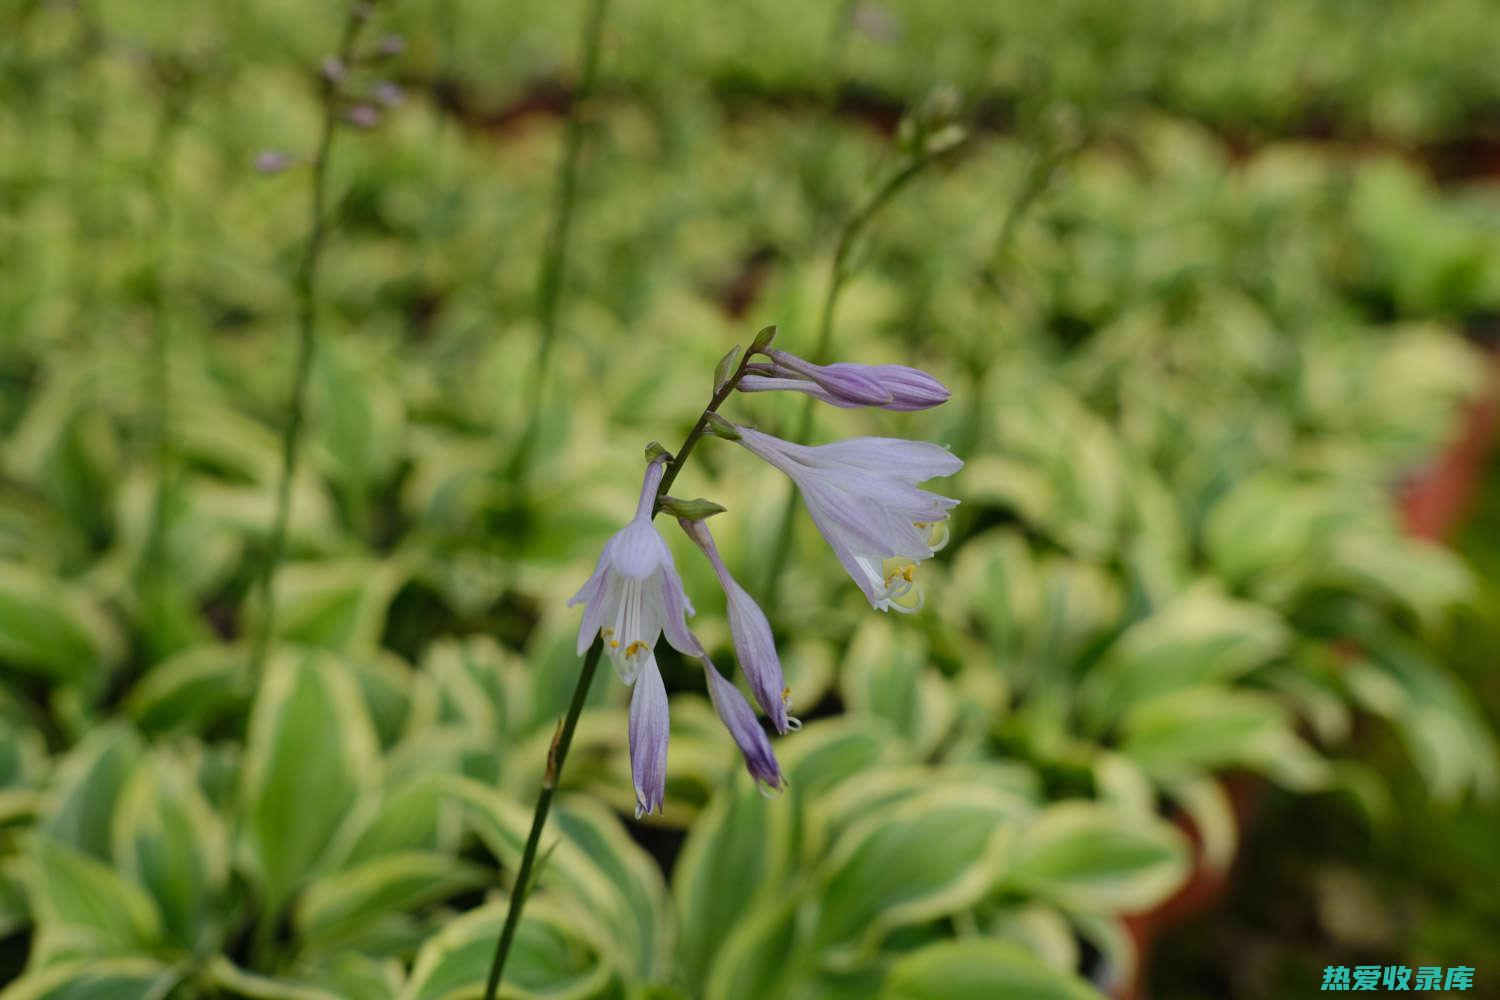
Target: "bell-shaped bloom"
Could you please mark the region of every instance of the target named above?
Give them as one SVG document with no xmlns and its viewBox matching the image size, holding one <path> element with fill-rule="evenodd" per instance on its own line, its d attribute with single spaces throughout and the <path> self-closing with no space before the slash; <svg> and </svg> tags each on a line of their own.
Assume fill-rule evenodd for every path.
<svg viewBox="0 0 1500 1000">
<path fill-rule="evenodd" d="M 656 493 L 664 473 L 666 456 L 659 456 L 648 465 L 635 518 L 606 542 L 593 575 L 569 601 L 567 605 L 586 604 L 576 646 L 580 656 L 599 634 L 603 638 L 605 650 L 622 680 L 630 685 L 651 656 L 657 640 L 664 632 L 669 643 L 685 655 L 697 655 L 701 647 L 686 626 L 685 617 L 694 614 L 671 554 L 652 520 Z"/>
<path fill-rule="evenodd" d="M 754 779 L 771 789 L 781 789 L 783 778 L 768 737 L 749 704 L 732 683 L 721 675 L 705 654 L 700 659 L 705 671 L 709 695 L 720 718 L 741 750 L 747 769 Z"/>
<path fill-rule="evenodd" d="M 661 809 L 665 791 L 667 750 L 669 735 L 668 701 L 663 681 L 653 653 L 648 652 L 640 665 L 632 694 L 629 713 L 629 747 L 632 776 L 636 797 L 636 817 Z"/>
<path fill-rule="evenodd" d="M 947 450 L 934 444 L 890 438 L 862 437 L 819 446 L 797 445 L 746 427 L 737 427 L 740 444 L 790 477 L 800 491 L 809 514 L 847 572 L 878 610 L 916 611 L 921 605 L 920 590 L 913 594 L 916 566 L 946 544 L 949 512 L 959 501 L 919 489 L 917 484 L 931 478 L 953 475 L 964 463 Z"/>
<path fill-rule="evenodd" d="M 726 595 L 728 619 L 737 660 L 755 699 L 771 720 L 778 733 L 784 734 L 799 724 L 787 715 L 789 694 L 770 625 L 765 615 L 750 595 L 730 574 L 704 521 L 681 518 L 679 522 L 685 532 L 705 554 L 712 565 Z"/>
<path fill-rule="evenodd" d="M 854 363 L 815 364 L 783 351 L 773 349 L 765 352 L 771 359 L 771 364 L 752 363 L 738 385 L 739 390 L 747 392 L 785 390 L 803 392 L 832 405 L 844 408 L 874 406 L 893 411 L 912 411 L 930 408 L 945 402 L 950 396 L 948 389 L 934 377 L 916 368 L 898 365 L 866 365 Z"/>
</svg>

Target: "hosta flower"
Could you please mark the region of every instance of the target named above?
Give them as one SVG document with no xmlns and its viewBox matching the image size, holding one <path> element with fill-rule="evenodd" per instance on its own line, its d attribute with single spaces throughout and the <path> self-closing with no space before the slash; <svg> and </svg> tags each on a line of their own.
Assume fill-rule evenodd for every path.
<svg viewBox="0 0 1500 1000">
<path fill-rule="evenodd" d="M 751 364 L 737 387 L 746 392 L 785 390 L 804 392 L 827 403 L 844 408 L 875 406 L 894 411 L 911 411 L 931 408 L 946 401 L 951 394 L 937 379 L 919 369 L 898 365 L 866 365 L 853 363 L 815 364 L 783 351 L 773 349 L 765 352 L 771 364 Z"/>
<path fill-rule="evenodd" d="M 719 673 L 705 654 L 699 658 L 705 671 L 710 698 L 720 718 L 741 750 L 747 769 L 754 779 L 772 789 L 781 789 L 783 778 L 769 741 L 754 712 L 736 687 Z"/>
<path fill-rule="evenodd" d="M 778 733 L 785 734 L 790 726 L 798 725 L 787 713 L 789 695 L 770 625 L 765 615 L 750 595 L 730 574 L 704 521 L 681 518 L 679 522 L 683 529 L 707 556 L 726 594 L 728 618 L 736 657 L 756 700 L 771 719 Z"/>
<path fill-rule="evenodd" d="M 921 607 L 921 593 L 914 589 L 916 565 L 946 544 L 948 513 L 959 501 L 922 490 L 916 484 L 934 477 L 953 475 L 964 463 L 944 448 L 928 443 L 889 438 L 864 437 L 818 446 L 803 446 L 745 427 L 736 427 L 739 443 L 787 475 L 798 486 L 810 516 L 848 573 L 876 609 L 909 612 Z"/>
<path fill-rule="evenodd" d="M 651 658 L 657 640 L 664 632 L 669 643 L 685 655 L 698 655 L 699 644 L 686 626 L 685 617 L 694 613 L 668 547 L 651 519 L 657 490 L 664 473 L 666 457 L 660 455 L 648 464 L 635 518 L 606 542 L 593 575 L 569 601 L 567 605 L 586 604 L 576 646 L 580 656 L 591 644 L 596 634 L 602 637 L 605 650 L 622 680 L 630 685 Z"/>
<path fill-rule="evenodd" d="M 636 817 L 661 809 L 665 792 L 667 751 L 669 735 L 668 703 L 664 684 L 654 655 L 648 652 L 635 680 L 630 706 L 628 730 L 632 777 L 636 796 Z"/>
</svg>

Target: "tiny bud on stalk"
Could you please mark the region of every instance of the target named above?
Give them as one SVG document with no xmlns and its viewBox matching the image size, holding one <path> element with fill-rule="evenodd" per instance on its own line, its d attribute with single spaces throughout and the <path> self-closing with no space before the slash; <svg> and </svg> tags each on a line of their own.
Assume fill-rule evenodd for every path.
<svg viewBox="0 0 1500 1000">
<path fill-rule="evenodd" d="M 265 174 L 277 174 L 287 169 L 295 163 L 291 155 L 282 151 L 269 150 L 258 153 L 254 161 L 254 168 L 259 172 Z"/>
<path fill-rule="evenodd" d="M 661 511 L 677 518 L 681 521 L 695 522 L 704 520 L 717 514 L 725 512 L 726 508 L 716 503 L 703 498 L 689 500 L 668 496 L 662 500 L 659 506 Z"/>
<path fill-rule="evenodd" d="M 714 375 L 713 392 L 718 395 L 734 372 L 739 350 L 738 344 L 727 352 L 717 364 Z"/>
<path fill-rule="evenodd" d="M 752 354 L 764 353 L 774 340 L 777 333 L 777 326 L 770 325 L 760 330 L 748 351 Z"/>
<path fill-rule="evenodd" d="M 717 436 L 726 440 L 737 441 L 741 436 L 736 426 L 715 412 L 707 415 L 706 429 Z"/>
<path fill-rule="evenodd" d="M 666 457 L 669 461 L 672 456 L 659 442 L 653 440 L 645 447 L 644 454 L 648 463 L 654 461 L 660 457 Z"/>
</svg>

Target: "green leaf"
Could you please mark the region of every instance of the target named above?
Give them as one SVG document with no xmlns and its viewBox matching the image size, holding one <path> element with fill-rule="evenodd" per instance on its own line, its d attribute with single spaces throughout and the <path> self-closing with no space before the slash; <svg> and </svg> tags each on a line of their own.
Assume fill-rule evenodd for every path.
<svg viewBox="0 0 1500 1000">
<path fill-rule="evenodd" d="M 56 581 L 43 576 L 23 566 L 0 561 L 0 662 L 57 680 L 74 682 L 99 680 L 101 671 L 117 657 L 120 641 L 108 620 L 90 601 Z"/>
<path fill-rule="evenodd" d="M 1166 779 L 1235 766 L 1254 768 L 1290 788 L 1308 790 L 1322 786 L 1330 775 L 1325 761 L 1292 731 L 1290 714 L 1280 703 L 1257 691 L 1207 687 L 1157 697 L 1134 706 L 1121 722 L 1122 752 L 1155 776 Z"/>
<path fill-rule="evenodd" d="M 1132 626 L 1115 642 L 1090 677 L 1083 695 L 1091 721 L 1100 729 L 1139 702 L 1154 695 L 1212 682 L 1232 680 L 1266 663 L 1286 650 L 1290 635 L 1278 616 L 1263 607 L 1226 598 L 1209 587 L 1200 587 L 1186 593 L 1168 607 Z"/>
<path fill-rule="evenodd" d="M 598 996 L 614 975 L 602 953 L 597 940 L 580 934 L 581 926 L 577 918 L 564 912 L 542 894 L 529 898 L 508 957 L 502 996 L 514 998 L 544 997 L 565 1000 Z M 400 1000 L 477 1000 L 481 997 L 507 907 L 505 901 L 496 901 L 453 920 L 421 947 Z"/>
<path fill-rule="evenodd" d="M 223 822 L 213 811 L 187 764 L 162 748 L 155 748 L 135 771 L 120 798 L 113 824 L 113 855 L 117 869 L 153 894 L 168 932 L 188 951 L 199 952 L 216 946 L 212 939 L 220 930 L 214 909 L 227 886 L 229 874 L 228 834 Z"/>
<path fill-rule="evenodd" d="M 1020 810 L 1014 797 L 984 787 L 937 787 L 862 815 L 836 842 L 817 879 L 819 903 L 815 944 L 830 962 L 829 951 L 845 946 L 866 954 L 894 927 L 947 915 L 974 904 L 990 891 L 1002 873 L 1008 844 L 1017 831 Z"/>
<path fill-rule="evenodd" d="M 66 958 L 120 956 L 151 950 L 161 942 L 161 919 L 152 901 L 142 890 L 99 861 L 69 847 L 46 838 L 36 840 L 29 876 L 32 908 L 36 916 L 37 932 L 31 961 L 43 966 Z"/>
<path fill-rule="evenodd" d="M 379 761 L 375 735 L 357 686 L 341 663 L 330 654 L 286 650 L 272 658 L 252 709 L 240 797 L 244 813 L 243 834 L 253 875 L 265 895 L 270 913 L 277 912 L 297 886 L 316 870 L 319 861 L 347 812 L 363 791 L 379 779 Z"/>
<path fill-rule="evenodd" d="M 142 730 L 151 733 L 178 731 L 201 733 L 218 720 L 233 711 L 242 711 L 247 703 L 244 652 L 234 647 L 214 644 L 185 650 L 155 665 L 132 689 L 125 703 L 125 710 Z"/>
<path fill-rule="evenodd" d="M 346 1000 L 337 994 L 313 984 L 250 972 L 239 968 L 223 955 L 216 955 L 208 961 L 207 969 L 208 979 L 223 994 L 243 1000 Z"/>
<path fill-rule="evenodd" d="M 663 891 L 647 873 L 644 864 L 650 864 L 615 821 L 604 822 L 597 810 L 591 815 L 576 807 L 544 838 L 543 849 L 551 852 L 535 878 L 537 886 L 547 889 L 578 918 L 605 929 L 611 965 L 645 970 L 655 964 L 666 928 L 655 923 L 660 904 L 652 897 Z M 472 780 L 447 778 L 444 785 L 463 806 L 480 837 L 496 857 L 513 870 L 518 863 L 530 828 L 533 811 Z"/>
<path fill-rule="evenodd" d="M 405 571 L 394 563 L 363 559 L 296 563 L 283 566 L 276 576 L 276 635 L 283 641 L 341 650 L 362 651 L 377 647 L 389 605 L 405 578 Z"/>
<path fill-rule="evenodd" d="M 631 957 L 629 969 L 637 980 L 651 980 L 669 971 L 675 936 L 670 902 L 660 866 L 637 845 L 612 811 L 588 796 L 571 795 L 560 798 L 551 814 L 558 831 L 579 847 L 622 897 L 627 907 L 625 918 L 637 933 L 640 945 Z"/>
<path fill-rule="evenodd" d="M 1010 858 L 1009 882 L 1016 887 L 1070 909 L 1089 911 L 1139 911 L 1154 905 L 1177 888 L 1187 876 L 1191 854 L 1185 838 L 1169 824 L 1154 817 L 1125 812 L 1088 801 L 1062 802 L 1046 809 L 1021 832 Z"/>
<path fill-rule="evenodd" d="M 33 971 L 10 984 L 1 995 L 6 1000 L 164 1000 L 183 976 L 179 970 L 145 958 L 93 959 L 67 963 Z"/>
<path fill-rule="evenodd" d="M 790 809 L 785 800 L 770 800 L 737 774 L 735 780 L 716 794 L 691 827 L 673 872 L 672 887 L 680 930 L 676 959 L 678 974 L 694 989 L 700 988 L 721 944 L 757 900 L 779 896 L 791 862 Z"/>
<path fill-rule="evenodd" d="M 310 882 L 300 896 L 293 921 L 307 945 L 324 948 L 336 941 L 344 941 L 374 919 L 391 912 L 410 911 L 486 883 L 490 876 L 484 868 L 442 854 L 408 852 L 383 855 Z"/>
<path fill-rule="evenodd" d="M 40 826 L 41 832 L 56 841 L 103 859 L 111 857 L 111 830 L 116 802 L 141 759 L 142 747 L 139 737 L 125 725 L 109 724 L 92 732 L 64 758 L 53 777 L 50 807 Z"/>
<path fill-rule="evenodd" d="M 903 957 L 892 966 L 879 1000 L 1102 1000 L 1102 996 L 1081 979 L 1052 968 L 1021 947 L 1006 941 L 971 939 L 930 944 Z"/>
<path fill-rule="evenodd" d="M 920 635 L 910 630 L 897 630 L 889 618 L 867 618 L 852 639 L 840 680 L 840 691 L 850 713 L 875 715 L 889 722 L 912 746 L 918 757 L 928 755 L 947 734 L 958 712 L 950 689 L 941 676 L 927 670 L 928 658 L 927 645 Z"/>
</svg>

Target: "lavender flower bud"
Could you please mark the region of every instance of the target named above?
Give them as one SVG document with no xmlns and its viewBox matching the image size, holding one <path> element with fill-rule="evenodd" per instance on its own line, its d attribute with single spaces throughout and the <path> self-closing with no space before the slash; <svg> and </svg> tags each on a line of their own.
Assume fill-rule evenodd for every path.
<svg viewBox="0 0 1500 1000">
<path fill-rule="evenodd" d="M 379 55 L 386 56 L 394 56 L 402 54 L 406 50 L 407 44 L 403 35 L 391 34 L 383 37 L 376 48 Z"/>
<path fill-rule="evenodd" d="M 374 106 L 366 104 L 357 104 L 348 109 L 344 118 L 351 124 L 363 129 L 370 129 L 376 127 L 380 121 L 380 113 Z"/>
<path fill-rule="evenodd" d="M 403 89 L 396 83 L 389 81 L 383 81 L 374 86 L 370 96 L 379 104 L 389 108 L 397 106 L 402 103 L 405 95 Z"/>
<path fill-rule="evenodd" d="M 292 166 L 295 161 L 291 155 L 282 151 L 266 150 L 257 154 L 254 161 L 255 170 L 264 174 L 274 174 L 282 172 Z"/>
<path fill-rule="evenodd" d="M 750 706 L 734 685 L 724 678 L 706 656 L 699 658 L 705 671 L 710 698 L 723 723 L 741 750 L 747 769 L 754 779 L 772 789 L 780 789 L 783 785 L 783 778 L 769 740 Z"/>
<path fill-rule="evenodd" d="M 320 67 L 320 73 L 327 82 L 334 84 L 340 83 L 345 77 L 347 71 L 343 62 L 335 56 L 327 56 L 322 61 Z"/>
</svg>

